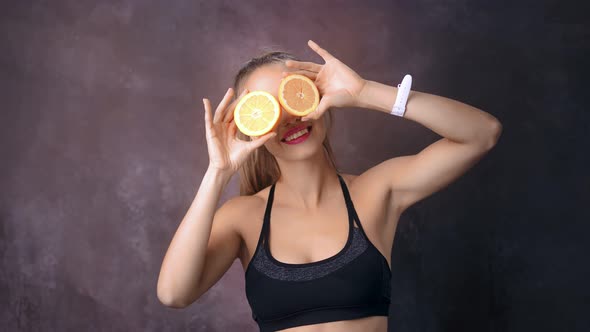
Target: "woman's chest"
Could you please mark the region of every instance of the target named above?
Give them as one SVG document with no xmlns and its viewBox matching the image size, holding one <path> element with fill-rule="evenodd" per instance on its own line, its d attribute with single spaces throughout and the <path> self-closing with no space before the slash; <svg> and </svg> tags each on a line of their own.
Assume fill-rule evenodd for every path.
<svg viewBox="0 0 590 332">
<path fill-rule="evenodd" d="M 358 227 L 359 222 L 366 235 L 373 244 L 386 258 L 390 267 L 390 255 L 398 216 L 393 216 L 389 207 L 389 198 L 374 192 L 370 195 L 364 194 L 364 189 L 350 185 L 350 196 L 354 206 L 347 208 L 344 197 L 335 198 L 317 210 L 296 209 L 275 200 L 267 222 L 268 226 L 264 237 L 268 244 L 268 248 L 273 258 L 281 262 L 291 264 L 304 264 L 324 260 L 336 255 L 345 247 L 351 231 L 350 226 Z M 242 246 L 240 253 L 240 259 L 245 271 L 250 262 L 261 238 L 265 212 L 265 204 L 259 204 L 257 208 L 249 214 L 249 219 L 241 224 Z"/>
</svg>

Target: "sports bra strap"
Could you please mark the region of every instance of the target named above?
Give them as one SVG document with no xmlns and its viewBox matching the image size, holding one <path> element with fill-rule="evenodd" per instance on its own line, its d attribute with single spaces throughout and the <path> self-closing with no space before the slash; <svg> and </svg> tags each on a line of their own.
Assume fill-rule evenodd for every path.
<svg viewBox="0 0 590 332">
<path fill-rule="evenodd" d="M 353 209 L 353 206 L 352 201 L 348 192 L 348 190 L 346 184 L 344 180 L 340 174 L 337 174 L 340 182 L 343 193 L 345 200 L 347 208 L 349 211 L 349 213 L 351 213 Z"/>
<path fill-rule="evenodd" d="M 354 221 L 363 232 L 364 234 L 364 230 L 357 214 L 347 186 L 344 180 L 341 175 L 337 173 L 339 179 L 342 187 L 342 191 L 343 191 L 349 215 L 351 215 Z"/>
<path fill-rule="evenodd" d="M 267 201 L 264 218 L 263 220 L 262 235 L 264 235 L 260 237 L 259 242 L 260 243 L 263 237 L 266 239 L 268 238 L 268 232 L 270 216 L 272 206 L 274 198 L 274 194 L 276 183 L 277 182 L 273 183 L 270 189 Z"/>
</svg>

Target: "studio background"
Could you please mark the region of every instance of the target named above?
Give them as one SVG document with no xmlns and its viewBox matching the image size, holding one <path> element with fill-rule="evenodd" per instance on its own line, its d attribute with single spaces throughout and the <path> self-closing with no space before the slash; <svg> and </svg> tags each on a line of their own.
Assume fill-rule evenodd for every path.
<svg viewBox="0 0 590 332">
<path fill-rule="evenodd" d="M 245 298 L 243 270 L 238 259 L 224 277 L 199 300 L 183 310 L 164 307 L 156 298 L 156 282 L 165 250 L 197 190 L 208 163 L 201 98 L 208 97 L 216 108 L 241 64 L 265 49 L 288 50 L 306 61 L 323 62 L 306 44 L 311 38 L 365 78 L 396 86 L 407 72 L 413 75 L 415 90 L 453 98 L 489 112 L 503 123 L 503 133 L 494 149 L 460 179 L 407 210 L 400 220 L 392 253 L 393 276 L 389 331 L 589 331 L 590 288 L 588 203 L 590 196 L 588 141 L 590 117 L 584 100 L 588 86 L 582 72 L 588 53 L 589 28 L 578 5 L 553 2 L 458 1 L 17 1 L 0 3 L 0 265 L 0 331 L 257 331 Z M 339 168 L 356 175 L 387 159 L 418 152 L 441 137 L 417 123 L 371 110 L 338 108 L 332 140 Z M 219 204 L 238 194 L 237 173 L 227 187 Z"/>
</svg>

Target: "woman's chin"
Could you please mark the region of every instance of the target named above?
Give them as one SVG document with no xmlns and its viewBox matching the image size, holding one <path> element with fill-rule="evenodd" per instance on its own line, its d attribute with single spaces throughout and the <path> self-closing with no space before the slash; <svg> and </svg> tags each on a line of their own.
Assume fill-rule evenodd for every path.
<svg viewBox="0 0 590 332">
<path fill-rule="evenodd" d="M 323 147 L 320 142 L 311 141 L 307 141 L 302 143 L 291 145 L 285 144 L 281 142 L 281 151 L 274 152 L 275 157 L 285 160 L 292 161 L 299 160 L 312 159 L 317 152 L 322 152 Z"/>
</svg>

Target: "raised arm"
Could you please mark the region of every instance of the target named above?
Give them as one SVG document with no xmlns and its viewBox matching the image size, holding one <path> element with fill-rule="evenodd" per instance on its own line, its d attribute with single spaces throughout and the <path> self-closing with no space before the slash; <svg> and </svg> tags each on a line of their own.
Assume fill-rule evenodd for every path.
<svg viewBox="0 0 590 332">
<path fill-rule="evenodd" d="M 375 183 L 383 183 L 389 187 L 392 207 L 401 211 L 422 199 L 443 188 L 463 174 L 484 156 L 496 143 L 502 131 L 502 125 L 494 116 L 481 110 L 456 100 L 412 90 L 408 98 L 404 118 L 420 123 L 443 137 L 422 150 L 418 154 L 391 158 L 368 170 L 366 176 L 375 179 Z M 390 113 L 396 98 L 398 88 L 368 80 L 358 98 L 358 107 Z"/>
<path fill-rule="evenodd" d="M 407 101 L 404 118 L 420 123 L 443 137 L 415 155 L 397 157 L 387 160 L 364 172 L 356 181 L 362 181 L 376 187 L 390 199 L 390 207 L 399 213 L 409 206 L 446 186 L 468 170 L 472 166 L 495 145 L 502 131 L 502 125 L 494 116 L 479 109 L 453 99 L 412 90 Z M 351 68 L 313 41 L 309 40 L 307 45 L 325 60 L 325 64 L 288 60 L 285 65 L 296 71 L 282 73 L 286 76 L 294 73 L 308 76 L 317 86 L 321 96 L 321 100 L 316 110 L 301 119 L 319 119 L 329 108 L 348 107 L 381 111 L 389 115 L 391 120 L 398 118 L 389 114 L 397 97 L 397 87 L 387 85 L 364 79 Z"/>
<path fill-rule="evenodd" d="M 237 197 L 226 202 L 219 210 L 215 210 L 221 194 L 230 178 L 244 162 L 247 156 L 277 133 L 271 132 L 251 141 L 242 141 L 236 137 L 237 128 L 233 118 L 233 113 L 238 97 L 229 105 L 234 90 L 230 88 L 212 117 L 211 106 L 208 99 L 203 99 L 205 109 L 204 116 L 209 159 L 209 166 L 203 178 L 195 198 L 176 231 L 163 260 L 157 284 L 157 296 L 162 303 L 171 307 L 185 307 L 192 303 L 218 281 L 238 256 L 241 240 L 235 226 L 238 213 L 244 211 L 244 204 L 239 203 L 246 201 L 248 197 Z M 247 93 L 245 89 L 239 97 Z"/>
</svg>

